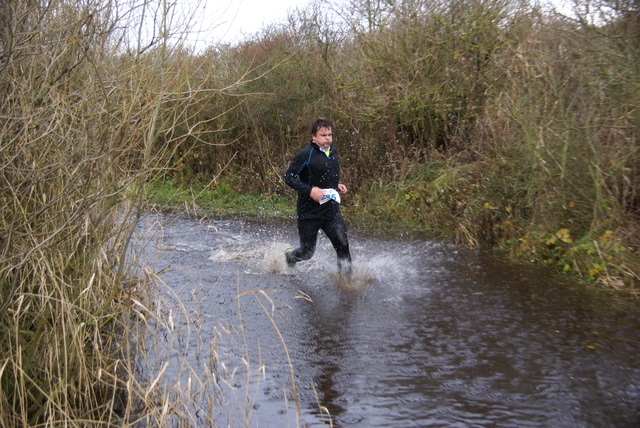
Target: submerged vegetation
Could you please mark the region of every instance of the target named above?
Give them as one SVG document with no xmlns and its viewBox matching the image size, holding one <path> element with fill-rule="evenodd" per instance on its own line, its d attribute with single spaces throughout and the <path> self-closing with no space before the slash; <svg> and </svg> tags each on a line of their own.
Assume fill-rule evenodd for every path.
<svg viewBox="0 0 640 428">
<path fill-rule="evenodd" d="M 484 0 L 434 0 L 315 2 L 293 13 L 287 23 L 268 27 L 246 40 L 197 51 L 187 45 L 188 23 L 180 22 L 177 5 L 167 1 L 53 0 L 7 0 L 0 5 L 0 175 L 2 205 L 0 277 L 0 426 L 164 423 L 172 414 L 153 381 L 145 383 L 135 377 L 133 322 L 159 317 L 143 292 L 155 279 L 153 271 L 139 264 L 131 237 L 149 196 L 158 203 L 169 199 L 208 210 L 292 213 L 291 194 L 279 179 L 292 156 L 307 141 L 311 119 L 321 114 L 335 121 L 334 137 L 342 157 L 343 179 L 351 189 L 344 208 L 347 216 L 383 223 L 398 222 L 468 245 L 507 248 L 514 257 L 544 263 L 605 288 L 635 294 L 640 272 L 640 146 L 638 139 L 640 88 L 640 14 L 637 1 L 579 0 L 567 17 L 526 1 Z"/>
</svg>

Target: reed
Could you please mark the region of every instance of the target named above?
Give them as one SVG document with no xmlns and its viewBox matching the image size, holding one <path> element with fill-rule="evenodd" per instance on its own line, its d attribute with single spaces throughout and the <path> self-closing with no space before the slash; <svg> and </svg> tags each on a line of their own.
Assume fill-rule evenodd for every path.
<svg viewBox="0 0 640 428">
<path fill-rule="evenodd" d="M 132 251 L 132 236 L 141 213 L 147 178 L 169 166 L 176 146 L 167 143 L 198 135 L 198 126 L 187 113 L 206 103 L 212 93 L 187 84 L 192 69 L 185 69 L 179 46 L 171 42 L 167 28 L 168 8 L 158 8 L 157 22 L 162 28 L 149 26 L 148 15 L 136 15 L 136 4 L 120 5 L 107 1 L 60 1 L 6 1 L 0 7 L 1 36 L 0 93 L 0 183 L 2 200 L 0 282 L 0 426 L 73 426 L 126 424 L 135 421 L 141 403 L 139 390 L 156 393 L 153 387 L 137 381 L 134 357 L 138 352 L 130 341 L 138 293 L 149 291 L 151 273 L 136 273 L 136 253 Z M 157 30 L 146 45 L 141 38 L 130 39 L 131 31 L 140 33 Z"/>
</svg>

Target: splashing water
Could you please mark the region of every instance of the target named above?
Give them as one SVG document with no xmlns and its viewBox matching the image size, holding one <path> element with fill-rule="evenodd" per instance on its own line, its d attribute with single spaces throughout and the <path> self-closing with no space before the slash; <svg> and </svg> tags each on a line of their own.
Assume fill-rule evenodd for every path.
<svg viewBox="0 0 640 428">
<path fill-rule="evenodd" d="M 337 268 L 329 271 L 329 276 L 330 280 L 344 290 L 350 292 L 361 292 L 375 281 L 371 270 L 367 264 L 362 264 L 353 262 L 347 273 L 339 271 Z"/>
<path fill-rule="evenodd" d="M 334 263 L 318 255 L 314 256 L 311 260 L 298 263 L 295 267 L 289 267 L 285 260 L 284 251 L 292 246 L 285 242 L 276 242 L 264 243 L 254 248 L 246 248 L 241 246 L 221 248 L 210 256 L 210 260 L 218 262 L 243 262 L 248 270 L 247 273 L 259 274 L 266 273 L 275 275 L 280 274 L 293 276 L 298 275 L 326 275 L 330 281 L 345 291 L 350 292 L 361 292 L 371 285 L 376 282 L 394 283 L 405 282 L 414 278 L 420 272 L 415 266 L 416 262 L 415 257 L 394 253 L 381 253 L 374 255 L 362 254 L 360 259 L 353 261 L 345 273 L 340 271 Z M 331 255 L 331 248 L 324 250 Z"/>
</svg>

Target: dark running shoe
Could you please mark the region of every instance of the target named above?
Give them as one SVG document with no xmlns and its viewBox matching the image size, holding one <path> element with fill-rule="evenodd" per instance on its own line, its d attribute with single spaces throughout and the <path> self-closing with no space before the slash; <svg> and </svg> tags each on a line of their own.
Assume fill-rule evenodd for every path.
<svg viewBox="0 0 640 428">
<path fill-rule="evenodd" d="M 284 251 L 285 258 L 285 261 L 288 267 L 290 268 L 294 268 L 296 264 L 296 262 L 290 260 L 290 254 L 294 251 L 292 250 L 294 249 L 290 248 Z"/>
</svg>

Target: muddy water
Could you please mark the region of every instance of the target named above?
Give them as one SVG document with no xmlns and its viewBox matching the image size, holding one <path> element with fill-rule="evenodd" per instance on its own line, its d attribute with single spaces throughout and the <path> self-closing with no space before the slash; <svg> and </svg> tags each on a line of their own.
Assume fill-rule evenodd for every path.
<svg viewBox="0 0 640 428">
<path fill-rule="evenodd" d="M 160 271 L 157 302 L 165 315 L 163 321 L 149 322 L 150 333 L 144 358 L 140 358 L 141 371 L 165 387 L 184 416 L 173 418 L 175 425 L 283 427 L 287 426 L 382 427 L 475 426 L 631 427 L 640 425 L 640 316 L 617 309 L 607 299 L 571 289 L 571 285 L 534 267 L 509 264 L 494 255 L 411 238 L 381 237 L 350 229 L 350 241 L 355 262 L 353 280 L 342 285 L 335 275 L 335 255 L 327 239 L 321 236 L 315 258 L 290 272 L 284 265 L 282 252 L 297 241 L 295 222 L 198 221 L 184 217 L 149 216 L 140 225 L 141 236 L 151 238 L 143 260 L 151 270 Z"/>
</svg>

